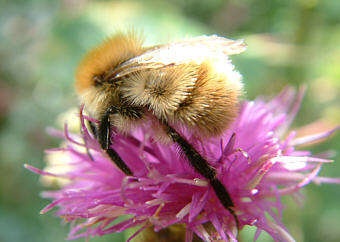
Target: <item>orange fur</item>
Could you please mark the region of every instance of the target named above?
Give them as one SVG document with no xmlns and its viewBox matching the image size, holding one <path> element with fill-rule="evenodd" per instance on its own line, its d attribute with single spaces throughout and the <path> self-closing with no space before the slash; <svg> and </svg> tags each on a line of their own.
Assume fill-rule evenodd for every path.
<svg viewBox="0 0 340 242">
<path fill-rule="evenodd" d="M 100 75 L 105 73 L 109 70 L 113 68 L 121 63 L 126 60 L 141 54 L 143 51 L 142 47 L 143 39 L 139 36 L 132 32 L 131 32 L 126 35 L 121 33 L 117 34 L 106 40 L 100 45 L 89 52 L 85 57 L 81 63 L 80 63 L 76 72 L 76 82 L 75 84 L 77 92 L 80 93 L 88 88 L 93 85 L 93 77 L 96 75 Z"/>
</svg>

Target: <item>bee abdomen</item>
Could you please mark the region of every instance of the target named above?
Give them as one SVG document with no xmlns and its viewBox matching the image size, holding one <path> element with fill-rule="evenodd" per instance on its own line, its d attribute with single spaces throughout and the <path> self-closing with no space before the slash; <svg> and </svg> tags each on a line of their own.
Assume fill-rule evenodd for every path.
<svg viewBox="0 0 340 242">
<path fill-rule="evenodd" d="M 146 71 L 134 73 L 124 80 L 121 89 L 123 98 L 133 106 L 140 106 L 148 109 L 159 119 L 168 121 L 170 124 L 175 125 L 179 123 L 190 128 L 198 131 L 205 136 L 213 136 L 222 133 L 230 124 L 238 112 L 238 101 L 241 88 L 239 80 L 233 80 L 234 74 L 232 68 L 225 67 L 229 72 L 216 72 L 215 63 L 211 61 L 207 61 L 199 65 L 191 63 L 147 70 Z M 222 63 L 230 64 L 227 61 Z"/>
<path fill-rule="evenodd" d="M 236 88 L 231 79 L 230 80 L 228 75 L 220 75 L 210 68 L 209 64 L 202 64 L 199 69 L 198 76 L 194 87 L 191 92 L 178 106 L 170 122 L 176 122 L 176 120 L 180 120 L 185 125 L 196 130 L 204 136 L 214 136 L 223 132 L 230 124 L 237 114 L 239 106 L 238 101 L 240 93 L 240 88 Z"/>
<path fill-rule="evenodd" d="M 127 78 L 125 80 L 121 88 L 123 98 L 132 105 L 134 105 L 148 108 L 158 119 L 168 119 L 169 116 L 173 116 L 174 112 L 178 109 L 178 107 L 190 94 L 195 85 L 197 78 L 197 65 L 195 66 L 186 64 L 186 65 L 175 66 L 171 65 L 171 66 L 143 71 L 134 73 Z"/>
</svg>

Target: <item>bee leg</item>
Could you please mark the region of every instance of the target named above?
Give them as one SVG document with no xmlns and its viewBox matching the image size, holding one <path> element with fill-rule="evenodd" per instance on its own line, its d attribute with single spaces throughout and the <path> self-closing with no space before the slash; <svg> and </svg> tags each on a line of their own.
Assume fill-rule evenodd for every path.
<svg viewBox="0 0 340 242">
<path fill-rule="evenodd" d="M 86 120 L 86 121 L 88 125 L 89 129 L 92 135 L 93 133 L 94 137 L 97 137 L 97 129 L 94 123 L 91 121 L 87 119 Z"/>
<path fill-rule="evenodd" d="M 89 158 L 93 161 L 94 161 L 94 159 L 90 152 L 88 147 L 87 144 L 87 140 L 84 133 L 84 128 L 81 124 L 80 126 L 80 132 L 83 138 L 86 151 L 87 154 Z M 84 120 L 87 121 L 89 124 L 90 125 L 94 126 L 92 122 L 86 119 Z M 83 117 L 83 109 L 81 109 L 80 112 L 80 117 Z"/>
<path fill-rule="evenodd" d="M 215 179 L 216 173 L 215 169 L 208 164 L 207 162 L 193 147 L 182 137 L 171 127 L 167 124 L 166 125 L 168 129 L 168 133 L 174 142 L 178 144 L 181 149 L 186 156 L 190 163 L 198 173 L 199 173 L 206 178 L 210 180 Z"/>
<path fill-rule="evenodd" d="M 110 115 L 118 112 L 116 107 L 109 107 L 102 118 L 98 128 L 97 138 L 99 143 L 100 144 L 102 149 L 106 152 L 111 159 L 118 167 L 121 171 L 122 171 L 127 175 L 132 176 L 133 174 L 129 167 L 126 165 L 117 152 L 113 149 L 111 147 L 112 142 L 111 141 L 111 128 Z"/>
<path fill-rule="evenodd" d="M 89 126 L 90 133 L 94 135 L 94 137 L 97 137 L 97 129 L 94 123 L 91 121 L 87 119 L 84 120 L 86 121 L 88 128 Z M 87 141 L 84 137 L 84 142 L 86 149 L 87 155 L 88 155 L 90 159 L 94 161 L 94 159 L 90 152 L 89 148 L 87 146 Z M 83 136 L 84 131 L 83 130 L 81 126 L 80 129 L 80 130 Z"/>
<path fill-rule="evenodd" d="M 228 192 L 225 187 L 219 180 L 215 178 L 210 180 L 210 183 L 213 188 L 215 192 L 215 193 L 222 204 L 230 213 L 233 217 L 235 221 L 237 230 L 238 231 L 240 227 L 239 222 L 239 220 L 234 210 L 234 205 Z"/>
<path fill-rule="evenodd" d="M 163 120 L 163 124 L 166 126 L 168 135 L 170 136 L 175 143 L 177 143 L 189 161 L 196 171 L 209 180 L 210 184 L 214 190 L 219 200 L 224 207 L 224 208 L 228 210 L 233 217 L 236 223 L 237 231 L 239 230 L 239 221 L 237 216 L 234 210 L 234 205 L 230 196 L 227 190 L 223 184 L 216 177 L 216 172 L 214 168 L 210 166 L 204 158 L 176 131 Z"/>
<path fill-rule="evenodd" d="M 84 134 L 84 131 L 81 125 L 80 127 L 80 132 L 83 137 L 85 148 L 86 148 L 86 152 L 89 157 L 93 162 L 94 160 L 94 159 L 90 152 L 88 147 L 87 145 L 87 141 Z"/>
</svg>

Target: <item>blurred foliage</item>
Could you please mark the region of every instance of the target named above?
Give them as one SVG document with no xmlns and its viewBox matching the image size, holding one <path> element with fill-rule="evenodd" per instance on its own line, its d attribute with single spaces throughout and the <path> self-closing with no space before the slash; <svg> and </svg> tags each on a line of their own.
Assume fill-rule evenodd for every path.
<svg viewBox="0 0 340 242">
<path fill-rule="evenodd" d="M 246 90 L 245 97 L 251 99 L 259 95 L 267 95 L 272 96 L 288 85 L 298 86 L 304 84 L 308 87 L 307 94 L 295 123 L 296 127 L 314 122 L 308 129 L 314 132 L 331 128 L 340 123 L 340 46 L 340 0 L 298 0 L 294 1 L 264 0 L 253 1 L 247 0 L 194 0 L 98 1 L 76 0 L 50 1 L 38 0 L 0 0 L 0 7 L 0 148 L 0 242 L 22 241 L 33 242 L 49 242 L 64 241 L 67 235 L 69 226 L 61 223 L 52 213 L 43 216 L 38 213 L 49 202 L 38 197 L 39 191 L 44 189 L 40 183 L 38 176 L 29 172 L 22 167 L 25 162 L 40 168 L 44 166 L 44 155 L 43 150 L 57 146 L 59 141 L 45 134 L 45 127 L 56 125 L 57 115 L 78 104 L 73 89 L 74 71 L 82 55 L 109 35 L 116 31 L 134 28 L 144 32 L 147 44 L 161 43 L 189 36 L 215 33 L 232 38 L 244 38 L 248 45 L 248 52 L 232 58 L 236 67 L 243 74 Z M 340 209 L 337 199 L 340 195 L 340 188 L 334 185 L 310 186 L 304 190 L 306 198 L 305 205 L 300 207 L 291 199 L 285 199 L 288 209 L 284 215 L 285 223 L 297 241 L 340 241 L 339 221 Z M 339 150 L 340 136 L 338 134 L 326 142 L 312 149 L 316 153 L 326 150 Z M 340 163 L 339 158 L 337 163 L 325 165 L 321 175 L 339 177 Z M 90 241 L 122 241 L 125 235 L 119 234 L 95 238 Z M 245 241 L 251 240 L 251 229 L 244 235 Z M 270 241 L 269 237 L 263 234 L 258 241 Z"/>
</svg>

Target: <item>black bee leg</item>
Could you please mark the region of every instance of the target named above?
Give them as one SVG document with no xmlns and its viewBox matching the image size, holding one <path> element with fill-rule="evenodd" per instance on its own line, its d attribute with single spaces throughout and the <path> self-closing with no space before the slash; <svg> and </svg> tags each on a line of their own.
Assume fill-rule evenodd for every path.
<svg viewBox="0 0 340 242">
<path fill-rule="evenodd" d="M 228 192 L 225 187 L 218 179 L 215 178 L 210 180 L 210 183 L 214 190 L 216 195 L 224 207 L 224 208 L 228 210 L 233 217 L 236 223 L 236 227 L 238 231 L 240 227 L 239 222 L 239 220 L 234 210 L 234 205 Z"/>
<path fill-rule="evenodd" d="M 204 158 L 176 131 L 164 121 L 161 122 L 165 125 L 168 134 L 174 142 L 178 144 L 181 149 L 186 156 L 191 165 L 193 166 L 196 171 L 209 180 L 210 184 L 214 190 L 219 200 L 224 207 L 224 208 L 228 210 L 234 218 L 238 231 L 239 229 L 239 221 L 237 216 L 234 210 L 234 205 L 230 196 L 227 190 L 223 184 L 216 177 L 216 172 L 214 168 L 210 166 Z"/>
<path fill-rule="evenodd" d="M 88 147 L 87 146 L 87 141 L 85 137 L 84 136 L 84 132 L 82 127 L 80 127 L 80 131 L 83 137 L 84 143 L 86 150 L 86 152 L 89 157 L 93 162 L 94 160 L 94 159 L 90 152 Z"/>
<path fill-rule="evenodd" d="M 89 127 L 90 133 L 94 135 L 94 137 L 97 137 L 97 130 L 95 124 L 91 121 L 87 119 L 85 119 L 85 121 L 88 127 Z M 87 154 L 91 160 L 95 160 L 94 159 L 90 152 L 89 148 L 87 146 L 87 141 L 84 137 L 84 142 L 86 149 Z M 80 128 L 82 136 L 83 134 L 84 136 L 84 132 L 81 126 Z"/>
<path fill-rule="evenodd" d="M 85 138 L 84 131 L 82 125 L 80 125 L 80 132 L 83 137 L 84 143 L 86 150 L 86 152 L 90 159 L 93 161 L 94 159 L 90 152 L 90 151 L 87 145 L 87 139 Z M 91 121 L 87 120 L 86 120 L 90 127 L 93 126 L 95 128 L 93 123 Z M 81 110 L 80 116 L 82 116 L 82 112 Z M 91 128 L 91 132 L 93 133 L 93 131 Z"/>
<path fill-rule="evenodd" d="M 209 165 L 205 159 L 180 135 L 171 127 L 167 124 L 166 125 L 168 129 L 168 134 L 172 139 L 175 143 L 177 143 L 189 161 L 196 171 L 206 178 L 210 180 L 215 179 L 216 173 L 215 169 Z"/>
<path fill-rule="evenodd" d="M 87 124 L 92 135 L 93 133 L 94 137 L 97 137 L 97 129 L 94 123 L 91 121 L 87 119 L 86 120 Z"/>
<path fill-rule="evenodd" d="M 102 118 L 98 128 L 98 134 L 97 132 L 98 137 L 97 137 L 102 149 L 106 152 L 113 162 L 117 165 L 119 169 L 125 173 L 127 175 L 132 176 L 133 174 L 129 167 L 126 165 L 117 152 L 113 149 L 111 147 L 112 142 L 111 141 L 111 128 L 110 115 L 118 112 L 116 107 L 109 107 Z"/>
</svg>

